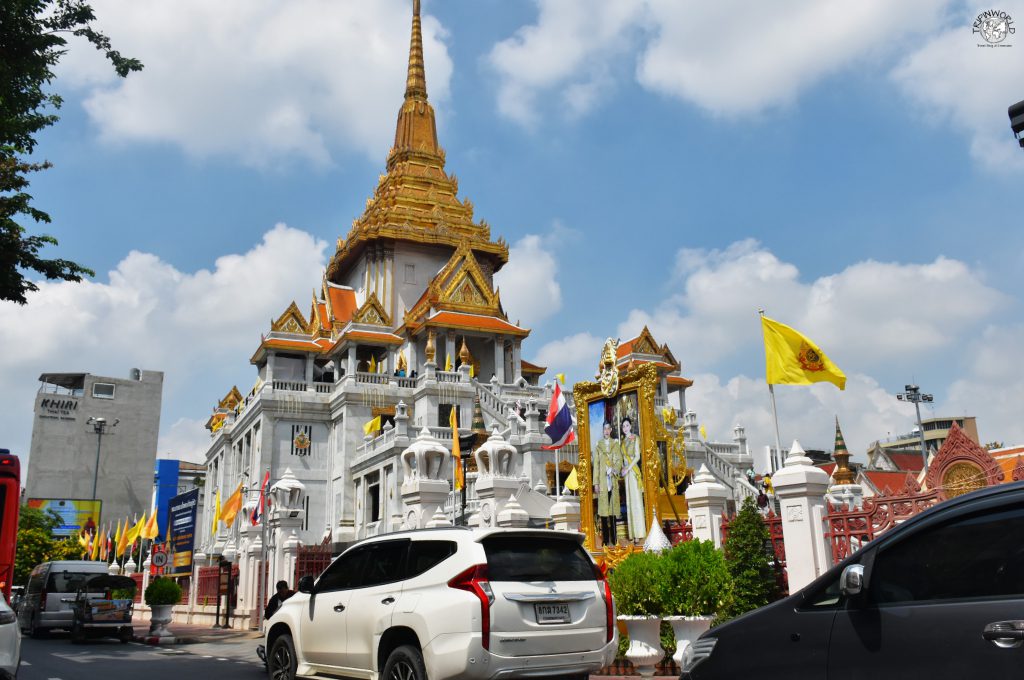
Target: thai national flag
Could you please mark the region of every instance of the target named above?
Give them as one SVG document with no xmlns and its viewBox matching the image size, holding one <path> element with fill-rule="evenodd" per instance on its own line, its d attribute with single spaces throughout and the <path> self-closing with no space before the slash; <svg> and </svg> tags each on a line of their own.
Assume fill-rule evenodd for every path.
<svg viewBox="0 0 1024 680">
<path fill-rule="evenodd" d="M 257 504 L 254 508 L 251 515 L 251 524 L 254 526 L 258 525 L 262 518 L 264 511 L 266 498 L 265 497 L 265 491 L 269 480 L 270 472 L 267 471 L 261 486 L 259 500 Z"/>
<path fill-rule="evenodd" d="M 546 420 L 545 432 L 551 439 L 553 443 L 549 446 L 541 446 L 547 450 L 555 450 L 575 441 L 575 436 L 572 415 L 559 384 L 556 381 Z"/>
</svg>

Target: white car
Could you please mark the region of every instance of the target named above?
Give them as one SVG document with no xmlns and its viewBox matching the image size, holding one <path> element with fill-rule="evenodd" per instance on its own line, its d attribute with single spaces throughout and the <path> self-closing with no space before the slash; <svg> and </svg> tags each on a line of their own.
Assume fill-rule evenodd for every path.
<svg viewBox="0 0 1024 680">
<path fill-rule="evenodd" d="M 0 679 L 16 678 L 20 660 L 21 634 L 17 621 L 17 617 L 4 598 L 0 595 Z"/>
<path fill-rule="evenodd" d="M 582 534 L 544 530 L 446 528 L 394 533 L 365 540 L 347 549 L 315 580 L 306 576 L 298 583 L 298 593 L 287 599 L 267 622 L 264 647 L 271 680 L 291 680 L 297 677 L 336 676 L 392 680 L 523 678 L 583 678 L 612 662 L 617 648 L 614 602 L 602 572 L 582 546 Z"/>
</svg>

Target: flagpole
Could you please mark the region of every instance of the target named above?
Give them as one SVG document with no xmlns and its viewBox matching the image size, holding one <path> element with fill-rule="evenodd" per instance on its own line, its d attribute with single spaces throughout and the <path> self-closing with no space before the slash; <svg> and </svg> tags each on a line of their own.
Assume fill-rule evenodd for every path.
<svg viewBox="0 0 1024 680">
<path fill-rule="evenodd" d="M 776 462 L 781 468 L 782 460 L 782 456 L 781 441 L 776 401 L 773 384 L 768 383 L 773 418 L 775 431 L 775 437 L 776 447 L 774 456 L 770 456 L 769 467 L 772 474 L 776 471 Z M 758 309 L 759 317 L 763 318 L 765 314 L 764 309 Z"/>
</svg>

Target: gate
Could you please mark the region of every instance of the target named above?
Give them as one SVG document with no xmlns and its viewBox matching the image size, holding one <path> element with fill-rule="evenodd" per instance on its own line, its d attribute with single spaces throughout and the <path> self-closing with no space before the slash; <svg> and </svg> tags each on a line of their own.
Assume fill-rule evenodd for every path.
<svg viewBox="0 0 1024 680">
<path fill-rule="evenodd" d="M 330 544 L 309 546 L 300 546 L 298 550 L 293 583 L 297 586 L 299 579 L 304 576 L 308 575 L 316 577 L 332 562 L 332 550 Z"/>
</svg>

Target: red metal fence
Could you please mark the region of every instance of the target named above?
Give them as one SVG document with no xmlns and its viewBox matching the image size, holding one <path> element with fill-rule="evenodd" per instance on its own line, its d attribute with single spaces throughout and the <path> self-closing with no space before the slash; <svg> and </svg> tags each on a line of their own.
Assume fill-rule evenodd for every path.
<svg viewBox="0 0 1024 680">
<path fill-rule="evenodd" d="M 296 587 L 300 578 L 307 575 L 317 577 L 329 565 L 332 559 L 332 550 L 330 544 L 324 545 L 300 546 L 297 556 L 293 583 L 292 588 Z"/>
<path fill-rule="evenodd" d="M 920 486 L 910 478 L 904 490 L 890 496 L 878 496 L 865 500 L 862 508 L 851 510 L 841 506 L 830 507 L 826 516 L 825 536 L 832 550 L 833 563 L 840 562 L 889 529 L 944 500 L 939 491 L 921 492 Z"/>
</svg>

